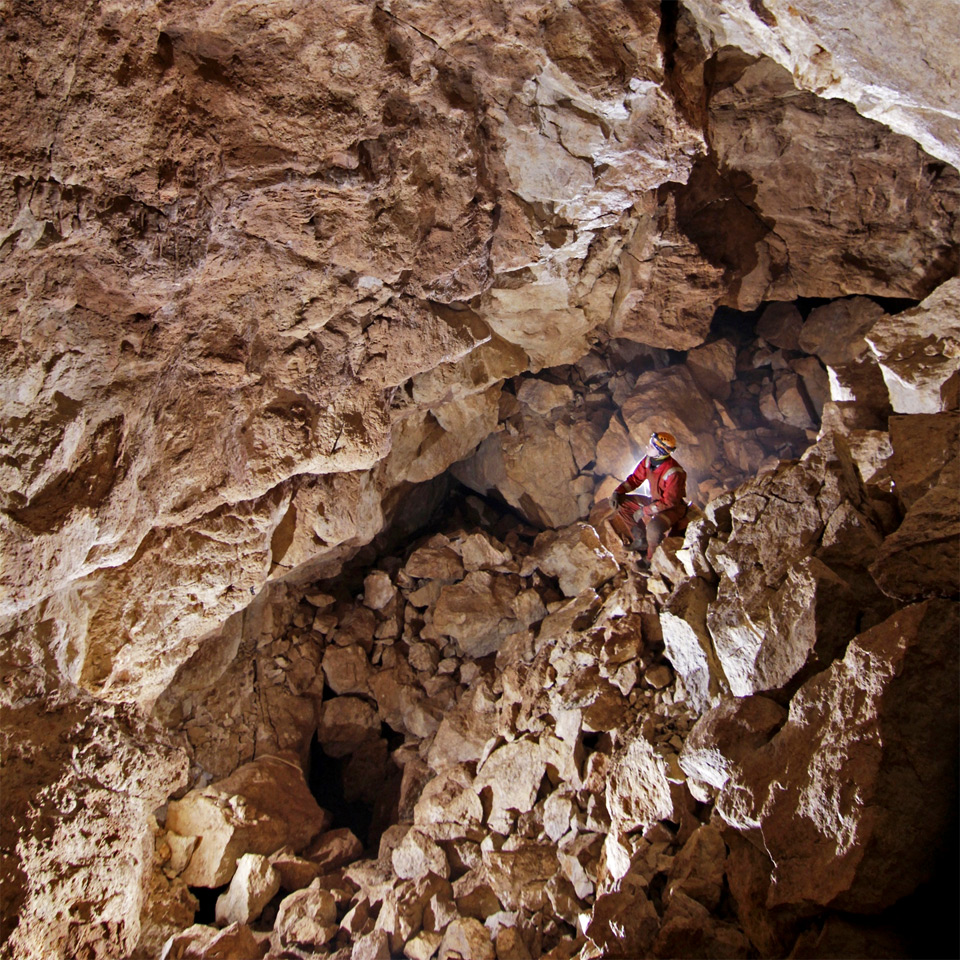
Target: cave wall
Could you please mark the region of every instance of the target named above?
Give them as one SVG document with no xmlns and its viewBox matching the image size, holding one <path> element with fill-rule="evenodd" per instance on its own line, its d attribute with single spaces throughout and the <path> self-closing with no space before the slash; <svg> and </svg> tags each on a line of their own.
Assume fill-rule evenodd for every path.
<svg viewBox="0 0 960 960">
<path fill-rule="evenodd" d="M 924 4 L 922 37 L 888 27 L 889 5 L 877 3 L 876 27 L 852 36 L 840 5 L 731 4 L 720 18 L 711 5 L 647 3 L 377 4 L 107 3 L 84 7 L 9 3 L 4 16 L 0 239 L 3 371 L 0 626 L 5 736 L 40 742 L 70 728 L 73 702 L 86 703 L 113 737 L 129 734 L 111 705 L 150 710 L 206 663 L 227 671 L 258 615 L 249 602 L 336 572 L 403 512 L 411 486 L 436 478 L 479 446 L 502 443 L 511 414 L 506 380 L 577 363 L 616 340 L 654 350 L 694 351 L 708 339 L 717 306 L 749 310 L 769 301 L 865 294 L 922 301 L 957 271 L 957 127 L 943 118 L 955 98 L 954 5 Z M 183 785 L 183 754 L 160 757 L 114 839 L 84 848 L 94 864 L 144 826 L 147 810 Z M 954 299 L 920 310 L 916 328 L 889 317 L 875 342 L 888 383 L 916 383 L 909 356 L 896 352 L 902 328 L 923 341 L 925 315 L 955 325 Z M 17 760 L 18 808 L 3 842 L 5 882 L 17 874 L 32 795 L 66 775 Z M 137 939 L 136 921 L 96 908 L 105 926 L 91 950 L 124 953 Z M 835 373 L 835 399 L 854 404 L 863 389 L 845 357 L 831 359 Z M 611 447 L 647 426 L 639 399 L 607 439 Z M 614 470 L 589 469 L 575 508 L 580 513 Z M 85 927 L 69 915 L 72 892 L 63 894 L 63 929 Z M 934 337 L 933 360 L 956 356 Z"/>
</svg>

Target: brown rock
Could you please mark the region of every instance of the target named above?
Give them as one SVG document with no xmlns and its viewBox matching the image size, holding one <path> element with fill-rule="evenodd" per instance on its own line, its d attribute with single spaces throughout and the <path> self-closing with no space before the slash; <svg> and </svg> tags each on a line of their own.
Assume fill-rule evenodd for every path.
<svg viewBox="0 0 960 960">
<path fill-rule="evenodd" d="M 639 957 L 648 956 L 658 931 L 659 921 L 655 908 L 640 888 L 633 887 L 619 892 L 609 893 L 598 896 L 584 931 L 587 937 L 609 956 L 620 957 Z"/>
<path fill-rule="evenodd" d="M 200 790 L 191 791 L 181 800 L 170 802 L 167 823 L 176 832 L 201 838 L 188 866 L 181 876 L 191 886 L 220 886 L 232 878 L 238 859 L 245 853 L 269 854 L 288 843 L 294 850 L 302 850 L 327 823 L 327 815 L 316 803 L 307 786 L 299 767 L 283 758 L 267 756 L 244 765 L 228 777 Z"/>
<path fill-rule="evenodd" d="M 527 577 L 535 568 L 558 578 L 561 591 L 568 597 L 575 597 L 587 590 L 597 588 L 609 580 L 618 572 L 619 568 L 609 551 L 603 546 L 595 529 L 586 523 L 577 523 L 560 531 L 550 530 L 539 535 L 530 554 L 524 561 L 522 572 Z"/>
<path fill-rule="evenodd" d="M 800 348 L 799 339 L 803 322 L 802 315 L 793 303 L 770 303 L 764 310 L 757 322 L 756 333 L 774 347 L 797 352 Z"/>
<path fill-rule="evenodd" d="M 723 889 L 724 868 L 727 851 L 719 830 L 713 826 L 705 824 L 694 831 L 674 859 L 667 880 L 665 895 L 670 898 L 681 894 L 699 902 L 713 912 L 719 904 Z"/>
<path fill-rule="evenodd" d="M 216 920 L 219 925 L 224 926 L 234 923 L 248 924 L 257 919 L 265 906 L 280 889 L 281 877 L 267 858 L 256 854 L 244 854 L 237 862 L 237 867 L 227 891 L 218 898 L 216 904 Z"/>
<path fill-rule="evenodd" d="M 870 571 L 884 593 L 901 601 L 908 601 L 937 596 L 956 597 L 960 592 L 960 460 L 955 460 L 953 465 L 945 468 L 940 483 L 912 505 L 899 528 L 885 539 L 879 549 Z"/>
<path fill-rule="evenodd" d="M 736 926 L 719 920 L 710 914 L 702 904 L 682 893 L 676 893 L 662 918 L 662 924 L 653 948 L 653 956 L 666 958 L 681 956 L 709 960 L 740 960 L 751 956 L 749 941 Z"/>
<path fill-rule="evenodd" d="M 495 651 L 506 636 L 523 628 L 514 616 L 512 604 L 518 588 L 508 578 L 483 571 L 468 573 L 461 583 L 444 586 L 433 612 L 433 626 L 442 633 L 455 638 L 464 655 L 475 658 L 485 656 Z"/>
<path fill-rule="evenodd" d="M 380 720 L 375 711 L 366 701 L 355 697 L 342 696 L 326 701 L 323 705 L 317 732 L 317 738 L 324 750 L 329 756 L 337 758 L 349 755 L 357 749 L 367 740 L 378 738 L 380 733 Z"/>
<path fill-rule="evenodd" d="M 280 904 L 272 936 L 276 946 L 299 946 L 309 949 L 318 949 L 335 937 L 338 929 L 336 900 L 329 892 L 320 888 L 319 881 L 314 881 L 308 888 L 296 892 L 283 899 Z"/>
<path fill-rule="evenodd" d="M 164 945 L 160 955 L 160 960 L 259 960 L 266 953 L 266 946 L 259 943 L 249 926 L 234 923 L 222 930 L 212 927 L 200 925 L 194 925 L 170 938 Z"/>
<path fill-rule="evenodd" d="M 788 722 L 770 742 L 744 758 L 725 785 L 716 806 L 726 822 L 749 835 L 760 831 L 774 865 L 766 905 L 814 903 L 861 911 L 878 911 L 913 890 L 928 874 L 938 837 L 953 814 L 945 785 L 953 782 L 958 720 L 954 707 L 944 712 L 956 676 L 958 619 L 955 602 L 931 601 L 907 608 L 852 641 L 843 659 L 808 681 L 792 699 Z M 924 785 L 937 783 L 935 793 Z"/>
<path fill-rule="evenodd" d="M 438 960 L 496 960 L 496 954 L 488 932 L 481 922 L 470 917 L 455 920 L 446 928 L 437 954 Z"/>
<path fill-rule="evenodd" d="M 413 551 L 403 569 L 406 575 L 413 578 L 453 581 L 462 578 L 464 571 L 460 556 L 452 548 L 448 539 L 441 535 L 435 535 L 426 544 Z"/>
<path fill-rule="evenodd" d="M 686 363 L 697 383 L 707 395 L 724 400 L 730 396 L 731 389 L 730 385 L 736 376 L 736 348 L 730 340 L 722 339 L 694 348 L 688 352 Z"/>
<path fill-rule="evenodd" d="M 324 833 L 310 845 L 304 856 L 314 863 L 324 872 L 331 871 L 350 863 L 362 856 L 363 850 L 363 845 L 349 828 L 338 828 Z"/>
<path fill-rule="evenodd" d="M 723 787 L 741 760 L 768 742 L 786 719 L 786 710 L 770 698 L 757 695 L 742 698 L 726 699 L 700 717 L 684 741 L 679 760 L 682 768 L 687 774 L 716 788 Z"/>
</svg>

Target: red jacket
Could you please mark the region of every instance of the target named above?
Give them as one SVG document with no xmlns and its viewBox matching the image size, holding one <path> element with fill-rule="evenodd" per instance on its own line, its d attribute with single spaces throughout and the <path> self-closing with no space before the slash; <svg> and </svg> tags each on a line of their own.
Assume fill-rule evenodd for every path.
<svg viewBox="0 0 960 960">
<path fill-rule="evenodd" d="M 658 513 L 680 507 L 686 508 L 685 496 L 686 478 L 685 471 L 672 457 L 668 457 L 651 471 L 646 455 L 639 463 L 631 475 L 617 487 L 617 493 L 628 493 L 640 486 L 643 481 L 648 479 L 653 503 Z"/>
</svg>

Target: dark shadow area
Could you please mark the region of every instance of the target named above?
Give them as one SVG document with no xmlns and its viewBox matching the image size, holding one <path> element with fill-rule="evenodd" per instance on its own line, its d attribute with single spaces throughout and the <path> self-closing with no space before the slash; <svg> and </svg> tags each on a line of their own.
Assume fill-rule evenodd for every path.
<svg viewBox="0 0 960 960">
<path fill-rule="evenodd" d="M 217 899 L 228 889 L 229 884 L 225 884 L 217 888 L 195 887 L 190 887 L 190 892 L 198 899 L 198 907 L 195 915 L 194 924 L 215 925 L 215 911 Z"/>
</svg>

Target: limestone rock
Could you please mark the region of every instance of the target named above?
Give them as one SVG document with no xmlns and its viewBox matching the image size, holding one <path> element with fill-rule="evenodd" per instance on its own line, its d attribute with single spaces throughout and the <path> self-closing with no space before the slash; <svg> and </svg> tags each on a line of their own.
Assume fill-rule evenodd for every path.
<svg viewBox="0 0 960 960">
<path fill-rule="evenodd" d="M 703 904 L 682 893 L 677 893 L 671 898 L 670 903 L 663 915 L 662 924 L 653 947 L 653 956 L 667 959 L 679 955 L 715 958 L 715 960 L 743 960 L 751 955 L 750 942 L 735 925 L 724 922 L 711 915 Z"/>
<path fill-rule="evenodd" d="M 626 957 L 648 956 L 659 928 L 659 919 L 653 905 L 641 889 L 634 888 L 627 891 L 608 893 L 598 896 L 584 931 L 587 937 L 607 955 Z"/>
<path fill-rule="evenodd" d="M 648 827 L 660 820 L 673 817 L 674 807 L 665 763 L 644 737 L 638 736 L 612 755 L 610 773 L 606 788 L 606 807 L 617 830 L 627 832 Z"/>
<path fill-rule="evenodd" d="M 369 691 L 368 680 L 371 670 L 364 650 L 357 644 L 347 647 L 329 646 L 324 653 L 322 667 L 327 685 L 337 694 L 364 694 Z"/>
<path fill-rule="evenodd" d="M 221 930 L 214 927 L 197 924 L 170 938 L 164 945 L 160 955 L 160 960 L 260 960 L 264 955 L 266 945 L 261 945 L 250 928 L 244 924 L 234 923 Z"/>
<path fill-rule="evenodd" d="M 336 901 L 330 893 L 320 887 L 317 879 L 309 887 L 286 896 L 280 903 L 272 937 L 278 946 L 299 946 L 309 949 L 319 948 L 333 938 L 338 931 Z"/>
<path fill-rule="evenodd" d="M 246 853 L 270 854 L 286 844 L 301 851 L 327 823 L 327 816 L 310 793 L 299 767 L 283 758 L 267 756 L 244 765 L 228 777 L 205 788 L 191 791 L 183 799 L 170 802 L 167 822 L 170 828 L 181 834 L 200 836 L 200 842 L 182 876 L 189 885 L 215 887 L 230 881 L 240 856 Z"/>
<path fill-rule="evenodd" d="M 731 389 L 730 385 L 736 375 L 736 348 L 732 342 L 724 338 L 692 349 L 687 353 L 687 365 L 696 381 L 706 394 L 710 396 L 725 399 L 730 396 Z"/>
<path fill-rule="evenodd" d="M 724 821 L 749 835 L 759 832 L 774 864 L 766 906 L 806 903 L 832 904 L 842 909 L 871 912 L 883 908 L 911 891 L 928 875 L 938 836 L 953 812 L 945 785 L 954 783 L 958 723 L 952 691 L 957 667 L 957 605 L 949 601 L 929 601 L 906 608 L 852 641 L 843 659 L 805 683 L 791 701 L 788 722 L 769 743 L 743 758 L 724 786 L 716 806 Z"/>
<path fill-rule="evenodd" d="M 680 765 L 688 775 L 718 788 L 722 788 L 734 771 L 737 764 L 755 750 L 767 743 L 787 718 L 785 709 L 767 697 L 756 695 L 742 698 L 726 699 L 700 717 L 685 740 L 679 758 Z"/>
<path fill-rule="evenodd" d="M 338 828 L 324 833 L 313 842 L 306 852 L 305 856 L 323 872 L 334 870 L 358 859 L 363 854 L 363 845 L 349 828 Z"/>
<path fill-rule="evenodd" d="M 717 657 L 733 694 L 740 697 L 783 686 L 817 656 L 830 659 L 855 632 L 858 612 L 857 600 L 849 585 L 816 557 L 808 557 L 788 569 L 782 582 L 775 590 L 766 588 L 751 597 L 741 596 L 736 602 L 722 583 L 717 599 L 708 609 L 707 625 L 714 642 Z"/>
<path fill-rule="evenodd" d="M 403 569 L 405 574 L 410 577 L 425 579 L 436 579 L 450 581 L 459 580 L 463 575 L 463 566 L 460 556 L 451 548 L 449 540 L 445 537 L 438 535 L 412 552 Z"/>
<path fill-rule="evenodd" d="M 383 571 L 373 571 L 364 578 L 364 603 L 373 610 L 381 610 L 389 604 L 396 594 L 396 589 L 388 574 Z"/>
<path fill-rule="evenodd" d="M 480 921 L 471 917 L 455 919 L 445 930 L 437 954 L 438 960 L 496 960 L 496 953 L 487 930 Z"/>
<path fill-rule="evenodd" d="M 719 830 L 706 823 L 695 830 L 674 859 L 667 880 L 666 893 L 670 898 L 682 894 L 701 903 L 709 910 L 714 910 L 718 906 L 723 890 L 724 867 L 727 852 Z"/>
<path fill-rule="evenodd" d="M 447 879 L 450 875 L 450 866 L 442 849 L 428 836 L 416 829 L 411 829 L 406 834 L 403 840 L 392 852 L 391 860 L 398 877 L 409 880 L 419 880 L 431 874 Z"/>
<path fill-rule="evenodd" d="M 727 686 L 727 681 L 716 655 L 706 623 L 708 605 L 715 597 L 715 590 L 706 582 L 696 576 L 679 586 L 664 605 L 660 618 L 665 654 L 680 677 L 692 703 L 698 710 L 702 710 L 712 703 Z"/>
<path fill-rule="evenodd" d="M 438 631 L 456 639 L 462 651 L 468 656 L 475 658 L 484 656 L 495 651 L 506 636 L 523 627 L 513 616 L 512 602 L 516 594 L 516 588 L 511 586 L 508 580 L 485 570 L 468 573 L 460 583 L 444 586 L 433 612 L 433 624 Z"/>
<path fill-rule="evenodd" d="M 882 6 L 876 8 L 874 17 L 877 33 L 851 35 L 847 29 L 847 8 L 841 6 L 825 9 L 809 2 L 799 5 L 795 21 L 770 12 L 744 3 L 721 13 L 712 3 L 696 0 L 689 6 L 695 15 L 696 30 L 710 52 L 728 45 L 772 57 L 797 79 L 798 85 L 828 98 L 844 97 L 861 113 L 919 141 L 929 153 L 955 166 L 960 166 L 960 143 L 956 131 L 942 119 L 942 108 L 957 100 L 956 78 L 945 79 L 927 68 L 930 58 L 949 63 L 953 55 L 947 37 L 954 36 L 957 19 L 956 9 L 949 3 L 938 3 L 930 8 L 924 31 L 896 28 L 903 25 L 896 13 Z M 880 35 L 883 39 L 883 59 L 872 56 Z"/>
<path fill-rule="evenodd" d="M 957 449 L 960 445 L 960 416 L 954 413 L 932 415 L 922 414 L 903 416 L 891 416 L 889 424 L 890 442 L 894 451 L 886 466 L 894 482 L 896 494 L 905 510 L 941 482 L 941 476 L 948 483 L 955 481 Z"/>
<path fill-rule="evenodd" d="M 340 696 L 327 701 L 323 705 L 317 732 L 317 738 L 324 750 L 329 756 L 337 758 L 351 754 L 365 741 L 379 737 L 380 731 L 380 721 L 375 710 L 367 702 L 356 697 Z"/>
<path fill-rule="evenodd" d="M 231 880 L 228 890 L 217 899 L 216 908 L 217 923 L 223 926 L 233 923 L 248 924 L 257 919 L 265 906 L 280 888 L 280 876 L 266 857 L 256 854 L 244 854 L 237 862 L 237 868 Z"/>
<path fill-rule="evenodd" d="M 773 346 L 785 350 L 796 351 L 800 349 L 800 335 L 804 320 L 794 303 L 770 303 L 764 310 L 757 322 L 756 329 L 757 334 Z"/>
<path fill-rule="evenodd" d="M 517 399 L 541 416 L 546 416 L 554 409 L 565 406 L 573 402 L 573 392 L 570 387 L 564 384 L 557 384 L 537 378 L 524 378 L 517 392 Z"/>
<path fill-rule="evenodd" d="M 582 510 L 576 487 L 578 472 L 569 441 L 558 436 L 549 421 L 532 414 L 524 422 L 523 434 L 506 431 L 487 437 L 472 458 L 454 466 L 453 473 L 460 482 L 481 494 L 496 492 L 530 522 L 540 527 L 557 527 L 567 525 L 578 519 L 587 510 Z"/>
<path fill-rule="evenodd" d="M 883 592 L 903 602 L 936 596 L 957 597 L 960 593 L 960 461 L 956 460 L 945 469 L 940 484 L 925 494 L 911 506 L 899 528 L 885 539 L 879 549 L 870 571 Z"/>
<path fill-rule="evenodd" d="M 952 279 L 943 284 L 918 306 L 891 317 L 885 317 L 874 325 L 867 335 L 867 340 L 880 365 L 894 411 L 900 414 L 937 413 L 950 408 L 943 392 L 944 384 L 960 367 L 960 280 Z"/>
<path fill-rule="evenodd" d="M 481 533 L 475 533 L 465 538 L 461 544 L 461 554 L 465 570 L 469 572 L 485 569 L 503 569 L 510 564 L 513 558 L 510 550 L 501 543 Z"/>
<path fill-rule="evenodd" d="M 566 597 L 575 597 L 589 589 L 596 589 L 609 580 L 618 572 L 619 568 L 611 553 L 603 546 L 595 529 L 587 523 L 577 523 L 562 530 L 544 532 L 537 537 L 533 549 L 524 562 L 522 572 L 527 575 L 535 569 L 539 569 L 551 576 L 557 577 L 562 591 Z"/>
<path fill-rule="evenodd" d="M 854 361 L 864 355 L 869 349 L 866 337 L 877 323 L 886 316 L 884 309 L 864 296 L 840 299 L 811 311 L 800 332 L 799 347 L 806 352 L 817 355 L 825 365 L 836 366 Z"/>
<path fill-rule="evenodd" d="M 499 747 L 491 753 L 480 767 L 472 788 L 478 793 L 488 788 L 492 793 L 492 804 L 489 816 L 491 822 L 500 822 L 511 811 L 522 813 L 529 811 L 532 807 L 546 769 L 546 764 L 537 744 L 528 740 L 518 740 Z"/>
<path fill-rule="evenodd" d="M 288 845 L 270 855 L 269 862 L 280 877 L 280 888 L 290 893 L 309 886 L 321 871 L 320 865 L 307 859 L 295 855 Z"/>
</svg>

